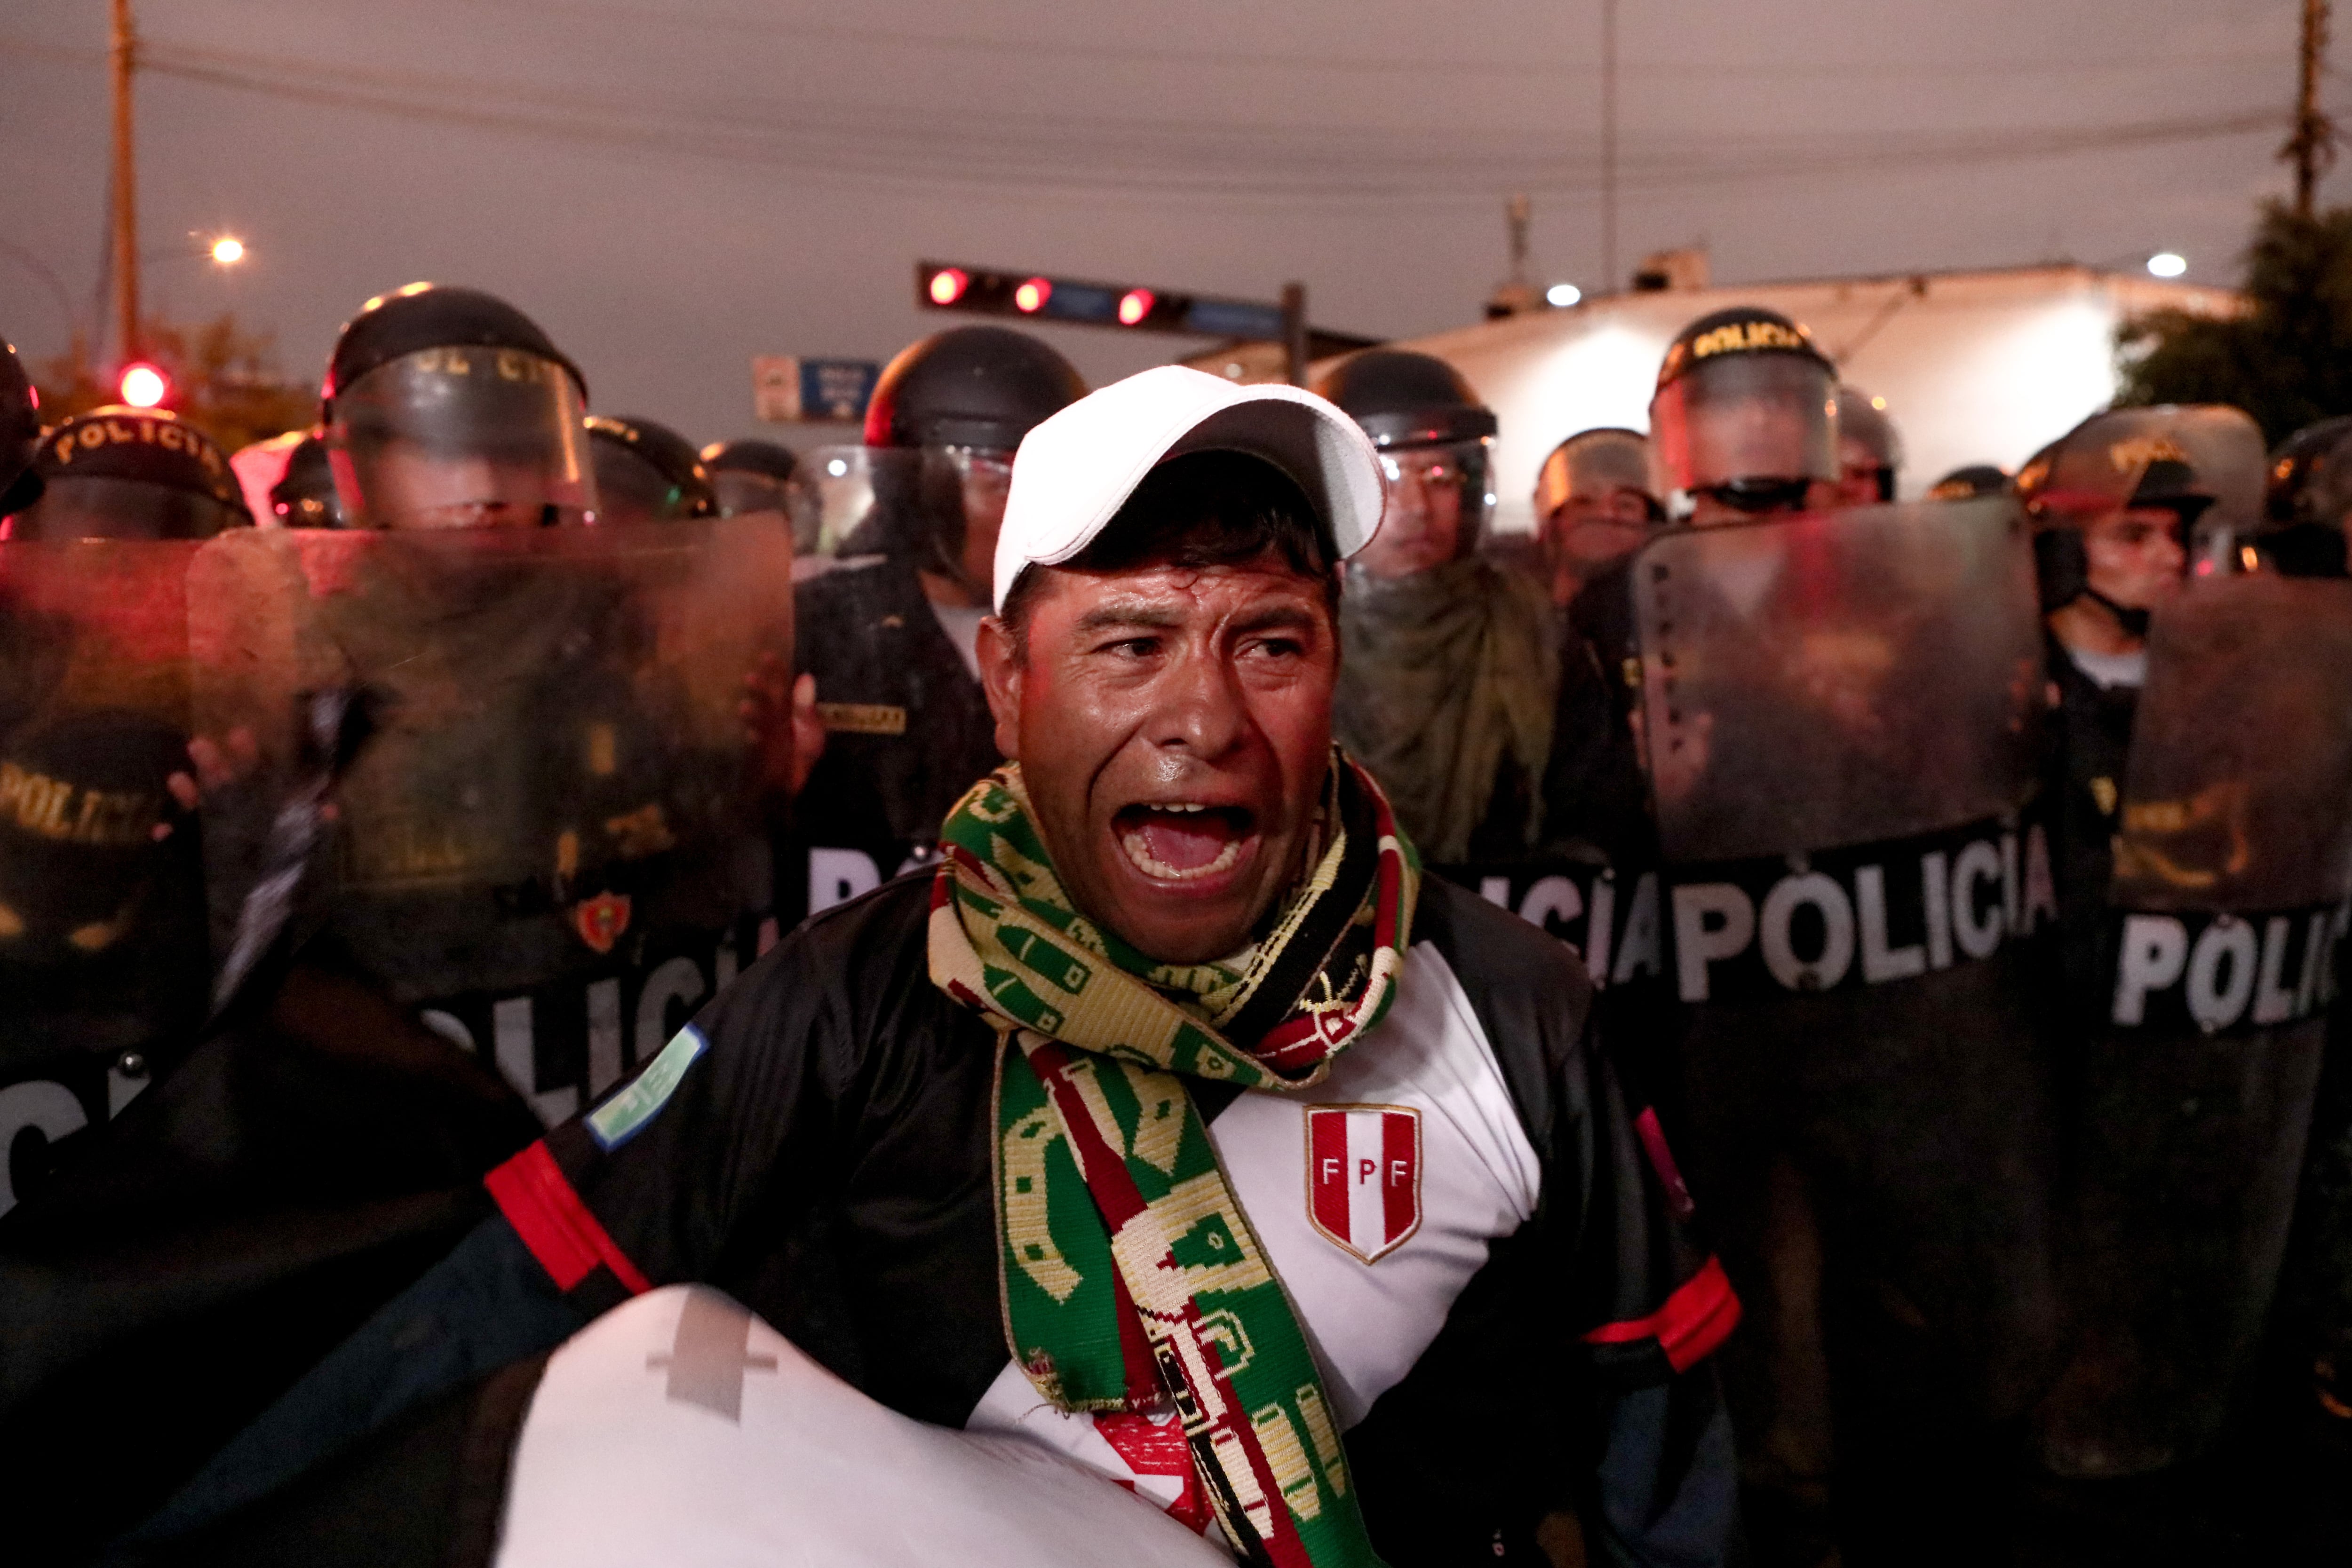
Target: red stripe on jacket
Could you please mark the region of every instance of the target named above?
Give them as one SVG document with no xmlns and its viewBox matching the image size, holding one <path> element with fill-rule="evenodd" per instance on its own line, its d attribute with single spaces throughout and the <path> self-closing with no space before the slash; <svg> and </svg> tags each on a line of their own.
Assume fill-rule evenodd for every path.
<svg viewBox="0 0 2352 1568">
<path fill-rule="evenodd" d="M 485 1176 L 485 1185 L 507 1219 L 560 1290 L 571 1291 L 602 1262 L 633 1295 L 649 1291 L 651 1283 L 618 1247 L 577 1195 L 543 1142 L 535 1143 Z"/>
<path fill-rule="evenodd" d="M 1640 1319 L 1605 1324 L 1582 1336 L 1587 1343 L 1611 1344 L 1655 1338 L 1676 1374 L 1686 1370 L 1717 1349 L 1739 1321 L 1742 1309 L 1717 1260 L 1711 1255 L 1700 1270 L 1674 1291 L 1659 1310 Z"/>
</svg>

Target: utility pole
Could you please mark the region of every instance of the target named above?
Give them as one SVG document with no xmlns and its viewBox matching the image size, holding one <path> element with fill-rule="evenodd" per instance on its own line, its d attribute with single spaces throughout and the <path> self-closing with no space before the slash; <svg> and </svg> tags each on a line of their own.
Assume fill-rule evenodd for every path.
<svg viewBox="0 0 2352 1568">
<path fill-rule="evenodd" d="M 1616 91 L 1617 58 L 1616 0 L 1601 0 L 1602 43 L 1601 55 L 1601 204 L 1602 292 L 1613 292 L 1617 287 L 1617 204 L 1616 178 L 1617 98 Z"/>
<path fill-rule="evenodd" d="M 1304 282 L 1294 281 L 1284 284 L 1281 295 L 1286 380 L 1292 386 L 1306 387 L 1310 350 L 1307 310 L 1307 290 Z"/>
<path fill-rule="evenodd" d="M 140 357 L 139 249 L 137 233 L 137 193 L 133 136 L 132 92 L 137 42 L 129 0 L 111 0 L 110 58 L 111 62 L 113 137 L 112 158 L 112 230 L 116 312 L 121 358 L 126 363 Z"/>
<path fill-rule="evenodd" d="M 2298 217 L 2307 220 L 2313 216 L 2317 180 L 2336 160 L 2336 127 L 2320 110 L 2318 100 L 2320 78 L 2327 47 L 2330 7 L 2327 0 L 2304 0 L 2300 50 L 2300 85 L 2294 132 L 2280 152 L 2281 159 L 2293 162 L 2295 171 L 2295 211 Z"/>
</svg>

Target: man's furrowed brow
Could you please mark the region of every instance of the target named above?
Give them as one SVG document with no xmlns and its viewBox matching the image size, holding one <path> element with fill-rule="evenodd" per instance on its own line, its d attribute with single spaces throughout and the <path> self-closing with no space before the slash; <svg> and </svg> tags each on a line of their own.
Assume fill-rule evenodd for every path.
<svg viewBox="0 0 2352 1568">
<path fill-rule="evenodd" d="M 1076 622 L 1076 629 L 1081 634 L 1111 629 L 1139 628 L 1156 630 L 1172 630 L 1181 625 L 1181 616 L 1171 607 L 1143 601 L 1130 601 L 1102 605 L 1086 612 Z"/>
</svg>

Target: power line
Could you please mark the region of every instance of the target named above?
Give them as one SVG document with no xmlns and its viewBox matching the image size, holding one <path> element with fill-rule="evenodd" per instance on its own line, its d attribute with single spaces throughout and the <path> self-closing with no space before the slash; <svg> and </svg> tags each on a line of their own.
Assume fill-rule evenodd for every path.
<svg viewBox="0 0 2352 1568">
<path fill-rule="evenodd" d="M 1486 201 L 1496 189 L 1580 193 L 1601 187 L 1608 165 L 1596 156 L 1540 152 L 1546 139 L 1516 131 L 1431 131 L 1379 127 L 1124 119 L 1083 115 L 931 115 L 912 125 L 890 104 L 730 103 L 708 96 L 622 99 L 606 90 L 561 89 L 149 42 L 142 50 L 142 69 L 203 85 L 310 105 L 625 150 L 793 168 L 805 174 L 944 188 L 1119 189 L 1212 195 Z M 2280 129 L 2285 117 L 2269 111 L 2100 126 L 1722 138 L 1676 147 L 1662 141 L 1619 163 L 1621 186 L 1651 190 L 1790 179 L 1874 170 L 1988 162 L 2197 141 Z M 0 50 L 93 63 L 102 55 L 0 38 Z"/>
<path fill-rule="evenodd" d="M 1378 59 L 1316 52 L 1229 51 L 1159 44 L 1137 47 L 1075 42 L 1040 37 L 907 31 L 723 12 L 680 15 L 677 10 L 598 0 L 472 0 L 469 7 L 659 23 L 668 31 L 705 29 L 801 41 L 876 44 L 900 48 L 1156 65 L 1196 64 L 1241 68 L 1425 78 L 1441 73 L 1549 79 L 1601 74 L 1600 62 L 1582 60 L 1531 61 L 1525 57 L 1434 57 L 1418 54 L 1408 59 Z M 1671 61 L 1624 64 L 1624 74 L 1652 78 L 1751 77 L 1773 79 L 1849 77 L 1948 77 L 1956 75 L 2093 75 L 2171 69 L 2210 70 L 2219 63 L 2276 63 L 2283 51 L 2273 48 L 2215 54 L 2128 57 L 2061 61 L 2045 58 L 1917 61 Z"/>
</svg>

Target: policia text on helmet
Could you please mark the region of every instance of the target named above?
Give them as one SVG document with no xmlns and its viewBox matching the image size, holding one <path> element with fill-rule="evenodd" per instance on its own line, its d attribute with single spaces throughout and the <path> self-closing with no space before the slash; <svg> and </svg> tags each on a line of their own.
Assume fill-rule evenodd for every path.
<svg viewBox="0 0 2352 1568">
<path fill-rule="evenodd" d="M 1402 350 L 1371 350 L 1354 355 L 1326 374 L 1313 389 L 1353 417 L 1378 447 L 1388 486 L 1385 512 L 1376 537 L 1350 565 L 1374 578 L 1395 579 L 1427 570 L 1475 553 L 1490 523 L 1496 500 L 1491 486 L 1491 454 L 1498 421 L 1457 371 L 1433 356 Z"/>
<path fill-rule="evenodd" d="M 321 425 L 346 526 L 363 528 L 453 528 L 541 526 L 587 521 L 598 500 L 584 416 L 585 379 L 535 323 L 502 300 L 474 289 L 417 283 L 370 300 L 339 335 L 322 390 Z"/>
<path fill-rule="evenodd" d="M 1711 314 L 1687 325 L 1667 348 L 1650 409 L 1656 489 L 1677 512 L 1700 526 L 1832 505 L 1840 472 L 1834 368 L 1805 328 L 1771 310 L 1741 306 Z"/>
<path fill-rule="evenodd" d="M 2178 410 L 2118 410 L 2093 416 L 2020 471 L 2019 491 L 2033 523 L 2041 599 L 2053 637 L 2073 652 L 2111 657 L 2136 654 L 2144 645 L 2152 612 L 2179 593 L 2187 559 L 2187 534 L 2216 497 L 2194 467 L 2189 449 L 2168 426 Z"/>
</svg>

